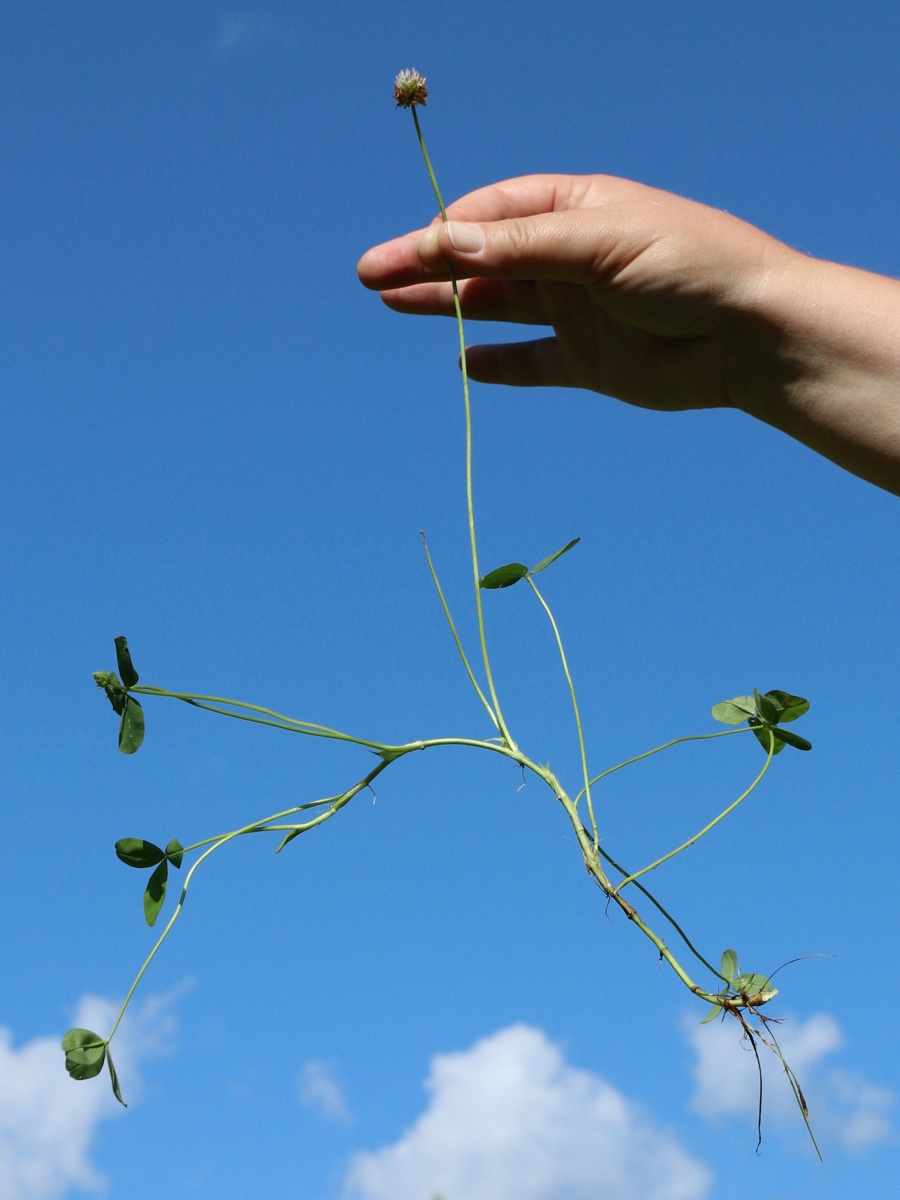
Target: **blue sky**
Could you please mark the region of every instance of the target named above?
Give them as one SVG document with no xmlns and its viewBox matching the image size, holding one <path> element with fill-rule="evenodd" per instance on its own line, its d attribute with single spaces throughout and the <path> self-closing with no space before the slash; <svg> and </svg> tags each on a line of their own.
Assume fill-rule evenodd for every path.
<svg viewBox="0 0 900 1200">
<path fill-rule="evenodd" d="M 350 785 L 372 762 L 363 754 L 148 701 L 146 746 L 132 759 L 115 752 L 115 721 L 89 673 L 114 667 L 113 636 L 127 634 L 144 683 L 238 697 L 378 740 L 489 735 L 446 630 L 418 540 L 423 528 L 464 637 L 473 646 L 455 328 L 394 315 L 357 284 L 354 263 L 367 246 L 431 220 L 434 207 L 409 120 L 390 100 L 394 73 L 415 65 L 432 88 L 422 123 L 446 198 L 508 176 L 544 170 L 620 174 L 729 210 L 810 253 L 898 276 L 895 84 L 900 18 L 895 4 L 599 2 L 537 7 L 495 0 L 453 6 L 158 3 L 147 9 L 34 1 L 4 16 L 0 55 L 2 182 L 2 560 L 6 852 L 0 887 L 5 983 L 0 998 L 0 1200 L 157 1196 L 161 1180 L 176 1196 L 321 1200 L 585 1200 L 704 1200 L 725 1184 L 778 1200 L 890 1194 L 898 1128 L 893 1010 L 897 746 L 889 701 L 895 690 L 897 502 L 768 429 L 731 412 L 654 415 L 580 392 L 475 389 L 476 499 L 483 566 L 535 561 L 576 535 L 583 541 L 543 579 L 567 644 L 595 771 L 678 735 L 713 731 L 710 705 L 758 686 L 808 695 L 811 754 L 782 753 L 762 787 L 713 836 L 653 875 L 652 887 L 711 956 L 732 945 L 753 971 L 822 952 L 780 973 L 783 1040 L 807 1092 L 826 1163 L 817 1162 L 776 1071 L 768 1072 L 762 1156 L 755 1156 L 755 1089 L 733 1031 L 711 1026 L 633 927 L 605 915 L 559 806 L 492 757 L 455 749 L 400 762 L 337 818 L 275 856 L 263 837 L 225 848 L 198 872 L 187 907 L 113 1044 L 129 1110 L 121 1113 L 102 1084 L 67 1079 L 57 1041 L 69 1025 L 107 1022 L 153 941 L 141 918 L 140 881 L 112 852 L 120 836 L 190 842 Z M 603 843 L 626 862 L 650 861 L 692 832 L 749 784 L 761 760 L 750 738 L 677 749 L 616 776 L 597 799 Z M 498 683 L 516 740 L 574 784 L 578 751 L 553 645 L 533 598 L 520 588 L 484 597 Z"/>
</svg>

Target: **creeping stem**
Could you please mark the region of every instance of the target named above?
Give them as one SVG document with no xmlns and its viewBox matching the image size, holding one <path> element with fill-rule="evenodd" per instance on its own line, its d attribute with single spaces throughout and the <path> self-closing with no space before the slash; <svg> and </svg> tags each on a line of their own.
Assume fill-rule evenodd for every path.
<svg viewBox="0 0 900 1200">
<path fill-rule="evenodd" d="M 630 875 L 599 847 L 595 825 L 590 835 L 579 817 L 577 801 L 570 798 L 549 766 L 536 763 L 514 746 L 473 738 L 453 737 L 422 739 L 395 745 L 355 738 L 313 723 L 296 720 L 261 707 L 224 698 L 174 692 L 160 688 L 137 686 L 129 690 L 145 695 L 176 699 L 234 719 L 243 719 L 324 738 L 336 738 L 369 747 L 381 760 L 352 786 L 337 795 L 297 805 L 251 823 L 233 831 L 186 846 L 185 853 L 206 847 L 187 873 L 176 908 L 136 976 L 126 996 L 106 1042 L 112 1038 L 142 978 L 182 912 L 189 886 L 198 867 L 215 851 L 239 837 L 264 832 L 284 832 L 279 850 L 294 838 L 330 819 L 378 777 L 391 763 L 412 753 L 449 746 L 464 746 L 500 754 L 543 780 L 566 810 L 577 837 L 586 867 L 603 891 L 648 938 L 686 986 L 700 997 L 715 1004 L 715 996 L 697 985 L 659 935 L 645 923 L 635 908 L 618 893 L 625 884 L 632 883 L 650 900 L 681 937 L 692 954 L 719 979 L 719 972 L 698 952 L 672 917 L 636 879 L 658 863 Z M 559 646 L 572 694 L 582 750 L 582 766 L 586 787 L 580 795 L 596 780 L 588 780 L 577 703 L 561 645 Z M 710 825 L 707 830 L 735 808 L 758 783 L 770 763 L 774 749 L 772 733 L 766 765 L 751 787 Z M 600 859 L 605 859 L 626 879 L 614 887 L 602 867 Z M 294 823 L 287 819 L 312 809 L 323 810 L 304 822 Z M 694 739 L 675 739 L 671 744 Z"/>
</svg>

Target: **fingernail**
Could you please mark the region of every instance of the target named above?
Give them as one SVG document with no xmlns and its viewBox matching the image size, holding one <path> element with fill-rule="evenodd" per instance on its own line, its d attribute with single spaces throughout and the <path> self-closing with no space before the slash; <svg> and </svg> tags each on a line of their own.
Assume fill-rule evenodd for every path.
<svg viewBox="0 0 900 1200">
<path fill-rule="evenodd" d="M 417 244 L 417 255 L 424 261 L 433 259 L 439 257 L 438 226 L 431 225 L 424 233 Z"/>
<path fill-rule="evenodd" d="M 447 225 L 447 231 L 451 244 L 455 250 L 464 253 L 476 253 L 482 250 L 485 244 L 485 234 L 481 225 L 451 221 Z"/>
</svg>

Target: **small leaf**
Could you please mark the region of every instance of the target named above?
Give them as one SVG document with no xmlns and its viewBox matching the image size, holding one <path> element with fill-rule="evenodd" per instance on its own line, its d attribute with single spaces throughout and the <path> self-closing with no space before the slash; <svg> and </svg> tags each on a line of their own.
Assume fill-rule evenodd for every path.
<svg viewBox="0 0 900 1200">
<path fill-rule="evenodd" d="M 730 983 L 734 980 L 738 966 L 738 957 L 736 951 L 732 949 L 727 949 L 722 956 L 720 972 L 722 977 Z"/>
<path fill-rule="evenodd" d="M 151 875 L 145 890 L 143 900 L 144 915 L 147 924 L 152 927 L 155 923 L 165 899 L 168 870 L 168 863 L 164 860 L 155 869 Z"/>
<path fill-rule="evenodd" d="M 785 730 L 779 725 L 776 735 L 776 741 L 789 745 L 799 750 L 808 751 L 812 749 L 812 744 L 806 739 L 790 731 Z"/>
<path fill-rule="evenodd" d="M 756 713 L 756 707 L 753 697 L 743 696 L 715 705 L 712 709 L 712 717 L 721 723 L 732 725 L 738 725 Z"/>
<path fill-rule="evenodd" d="M 770 746 L 769 733 L 771 731 L 774 737 L 774 743 L 773 756 L 779 754 L 784 747 L 785 743 L 781 736 L 781 730 L 776 731 L 768 726 L 757 723 L 756 725 L 751 719 L 750 723 L 753 728 L 754 733 L 764 750 L 768 754 Z"/>
<path fill-rule="evenodd" d="M 118 1077 L 113 1062 L 112 1058 L 107 1045 L 106 1052 L 106 1060 L 110 1076 L 113 1093 L 122 1106 L 127 1108 L 127 1104 L 125 1103 L 121 1093 Z"/>
<path fill-rule="evenodd" d="M 180 868 L 182 863 L 184 850 L 180 842 L 175 838 L 170 841 L 167 846 L 165 851 L 165 855 L 169 862 L 176 868 Z"/>
<path fill-rule="evenodd" d="M 780 723 L 789 722 L 797 719 L 809 710 L 809 702 L 804 698 L 776 689 L 765 694 L 780 704 L 782 710 L 779 719 Z"/>
<path fill-rule="evenodd" d="M 781 705 L 769 695 L 764 696 L 759 693 L 758 689 L 754 689 L 754 695 L 758 712 L 760 716 L 767 724 L 776 725 L 779 721 L 781 710 Z"/>
<path fill-rule="evenodd" d="M 724 1013 L 723 1009 L 720 1005 L 712 1004 L 708 1013 L 700 1022 L 701 1025 L 709 1022 L 713 1020 Z"/>
<path fill-rule="evenodd" d="M 492 571 L 479 580 L 479 586 L 483 589 L 493 590 L 511 586 L 528 575 L 528 568 L 521 563 L 510 563 Z"/>
<path fill-rule="evenodd" d="M 125 708 L 121 718 L 118 742 L 118 749 L 125 754 L 132 754 L 138 750 L 144 738 L 145 725 L 143 709 L 139 702 L 132 697 L 128 695 Z"/>
<path fill-rule="evenodd" d="M 139 838 L 123 838 L 115 843 L 115 850 L 118 858 L 127 865 L 137 868 L 148 868 L 162 862 L 167 855 L 161 848 L 150 842 Z"/>
<path fill-rule="evenodd" d="M 67 1031 L 61 1042 L 63 1051 L 68 1052 L 73 1049 L 103 1044 L 104 1040 L 97 1034 L 92 1031 L 81 1028 L 74 1028 Z"/>
<path fill-rule="evenodd" d="M 561 549 L 548 557 L 542 560 L 527 573 L 532 576 L 543 570 L 574 547 L 580 541 L 580 537 L 576 537 Z"/>
<path fill-rule="evenodd" d="M 129 689 L 138 683 L 139 676 L 133 665 L 126 638 L 122 636 L 114 638 L 116 649 L 118 670 L 125 688 Z"/>
<path fill-rule="evenodd" d="M 106 1043 L 99 1035 L 88 1030 L 75 1028 L 68 1031 L 62 1039 L 62 1048 L 66 1054 L 65 1067 L 72 1079 L 81 1080 L 92 1078 L 99 1074 L 102 1069 L 106 1052 Z"/>
</svg>

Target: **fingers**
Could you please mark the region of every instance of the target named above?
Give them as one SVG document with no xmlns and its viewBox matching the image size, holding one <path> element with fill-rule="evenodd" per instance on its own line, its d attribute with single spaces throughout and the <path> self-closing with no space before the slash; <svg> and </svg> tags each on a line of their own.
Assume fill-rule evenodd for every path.
<svg viewBox="0 0 900 1200">
<path fill-rule="evenodd" d="M 529 324 L 550 324 L 534 283 L 527 281 L 505 281 L 474 278 L 459 282 L 459 293 L 463 317 L 470 320 L 485 320 Z M 382 291 L 381 297 L 385 304 L 394 311 L 418 315 L 455 317 L 452 288 L 449 283 L 426 283 Z"/>
<path fill-rule="evenodd" d="M 588 287 L 609 281 L 651 247 L 659 230 L 630 206 L 615 204 L 602 208 L 548 213 L 493 222 L 462 222 L 455 220 L 426 229 L 416 246 L 416 254 L 425 273 L 438 274 L 443 265 L 451 262 L 459 279 L 476 275 L 497 278 L 558 281 Z M 413 273 L 407 282 L 413 282 L 417 273 Z"/>
<path fill-rule="evenodd" d="M 451 204 L 447 210 L 450 220 L 470 222 L 500 222 L 618 206 L 628 203 L 654 203 L 667 194 L 630 181 L 607 176 L 533 175 L 505 181 L 472 192 Z M 361 258 L 357 269 L 364 286 L 382 291 L 436 278 L 449 278 L 447 246 L 441 243 L 443 253 L 432 253 L 430 258 L 416 252 L 424 231 L 420 229 L 372 248 Z M 436 218 L 429 233 L 442 225 L 440 218 Z"/>
<path fill-rule="evenodd" d="M 520 343 L 467 346 L 466 355 L 468 373 L 473 380 L 484 383 L 517 386 L 574 386 L 556 338 L 547 338 Z"/>
</svg>

